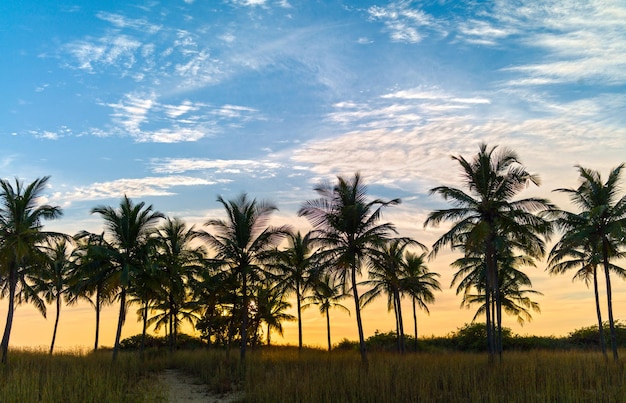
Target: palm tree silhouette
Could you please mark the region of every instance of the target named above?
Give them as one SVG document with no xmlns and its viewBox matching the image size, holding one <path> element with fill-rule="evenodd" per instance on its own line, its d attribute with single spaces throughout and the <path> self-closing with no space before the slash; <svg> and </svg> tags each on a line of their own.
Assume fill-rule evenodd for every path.
<svg viewBox="0 0 626 403">
<path fill-rule="evenodd" d="M 235 199 L 226 201 L 220 195 L 217 200 L 225 209 L 227 219 L 210 219 L 205 224 L 214 230 L 215 234 L 203 232 L 201 236 L 216 253 L 215 260 L 220 261 L 232 274 L 238 278 L 241 286 L 242 308 L 240 359 L 245 362 L 246 347 L 248 340 L 247 334 L 249 323 L 249 306 L 250 300 L 249 289 L 252 281 L 260 275 L 262 263 L 268 259 L 269 253 L 285 235 L 289 228 L 285 226 L 276 228 L 269 227 L 268 223 L 271 215 L 277 208 L 274 204 L 262 201 L 258 203 L 256 199 L 251 200 L 243 193 Z"/>
<path fill-rule="evenodd" d="M 125 320 L 127 303 L 126 299 L 128 290 L 133 284 L 133 279 L 141 272 L 146 269 L 151 245 L 154 241 L 155 228 L 159 221 L 164 215 L 159 212 L 154 211 L 151 205 L 147 206 L 142 202 L 136 204 L 125 195 L 120 204 L 119 208 L 115 209 L 110 206 L 99 206 L 92 209 L 92 214 L 97 212 L 103 219 L 110 239 L 108 253 L 109 257 L 114 265 L 116 281 L 119 285 L 120 307 L 112 359 L 115 361 L 119 351 L 119 344 L 122 328 Z"/>
<path fill-rule="evenodd" d="M 544 198 L 529 198 L 513 201 L 514 197 L 529 184 L 539 185 L 539 178 L 529 173 L 520 163 L 516 153 L 505 148 L 496 153 L 497 147 L 489 148 L 483 143 L 474 159 L 470 161 L 459 155 L 451 158 L 460 164 L 465 186 L 469 192 L 457 188 L 442 186 L 431 189 L 430 193 L 439 195 L 452 203 L 453 208 L 438 210 L 430 213 L 423 226 L 436 226 L 445 221 L 453 221 L 452 227 L 435 242 L 432 248 L 431 256 L 435 256 L 444 246 L 449 245 L 453 250 L 460 249 L 467 255 L 480 256 L 485 260 L 485 300 L 488 307 L 494 304 L 494 309 L 485 309 L 487 328 L 488 349 L 490 360 L 501 350 L 500 342 L 502 334 L 501 319 L 502 302 L 498 290 L 498 252 L 507 248 L 498 247 L 503 243 L 513 246 L 529 256 L 538 258 L 544 255 L 545 243 L 541 237 L 548 238 L 552 228 L 549 222 L 533 213 L 550 209 L 554 207 Z M 497 324 L 495 334 L 492 326 Z"/>
<path fill-rule="evenodd" d="M 625 244 L 626 212 L 626 195 L 619 198 L 621 174 L 624 163 L 610 171 L 607 181 L 603 182 L 600 172 L 578 166 L 580 185 L 574 189 L 561 188 L 554 190 L 567 194 L 570 198 L 571 202 L 581 210 L 577 215 L 556 209 L 552 212 L 557 216 L 556 225 L 565 233 L 558 244 L 560 248 L 567 248 L 571 249 L 582 248 L 593 255 L 597 254 L 599 258 L 592 258 L 592 262 L 598 262 L 602 264 L 605 276 L 611 344 L 614 361 L 619 360 L 613 313 L 610 273 L 615 267 L 611 265 L 611 260 L 616 260 L 625 256 L 624 248 Z"/>
<path fill-rule="evenodd" d="M 15 187 L 8 180 L 0 179 L 0 267 L 5 285 L 3 291 L 4 295 L 8 294 L 9 302 L 5 328 L 0 346 L 2 350 L 2 363 L 6 364 L 8 357 L 8 347 L 12 326 L 18 286 L 20 282 L 28 300 L 29 295 L 40 311 L 45 312 L 45 305 L 30 289 L 29 285 L 25 280 L 29 270 L 42 262 L 42 254 L 38 246 L 51 239 L 60 239 L 64 235 L 53 232 L 43 231 L 42 221 L 55 219 L 63 215 L 60 207 L 39 203 L 43 192 L 46 187 L 49 177 L 38 178 L 26 186 L 19 180 L 15 178 Z"/>
<path fill-rule="evenodd" d="M 370 257 L 368 264 L 368 280 L 360 283 L 372 287 L 361 296 L 361 306 L 364 307 L 383 293 L 387 294 L 387 307 L 389 312 L 393 309 L 395 318 L 398 349 L 401 354 L 405 352 L 404 330 L 401 306 L 401 294 L 404 290 L 404 286 L 408 285 L 405 280 L 406 274 L 404 271 L 404 256 L 408 246 L 419 246 L 425 250 L 425 246 L 416 241 L 409 238 L 394 238 L 380 245 Z"/>
<path fill-rule="evenodd" d="M 389 234 L 396 231 L 394 226 L 390 223 L 378 224 L 382 214 L 382 208 L 400 203 L 399 199 L 385 201 L 378 199 L 368 201 L 366 193 L 367 187 L 362 183 L 360 175 L 356 173 L 352 179 L 347 180 L 339 176 L 336 184 L 322 183 L 314 188 L 321 198 L 306 201 L 297 214 L 306 217 L 315 229 L 313 232 L 317 242 L 323 249 L 322 255 L 329 259 L 330 265 L 337 273 L 339 280 L 344 284 L 350 284 L 354 300 L 362 363 L 367 369 L 368 363 L 360 309 L 360 301 L 357 285 L 357 277 L 360 273 L 362 266 L 373 252 L 375 247 L 388 238 Z"/>
<path fill-rule="evenodd" d="M 430 315 L 428 304 L 435 302 L 433 291 L 441 291 L 440 285 L 437 279 L 439 273 L 430 272 L 425 263 L 427 253 L 417 254 L 408 251 L 404 253 L 403 268 L 406 276 L 402 279 L 401 286 L 402 292 L 410 296 L 412 301 L 412 309 L 414 325 L 414 334 L 415 350 L 417 351 L 418 335 L 416 306 L 423 310 Z"/>
<path fill-rule="evenodd" d="M 69 297 L 71 275 L 73 271 L 73 264 L 70 246 L 65 238 L 49 242 L 43 247 L 44 252 L 47 256 L 46 265 L 42 267 L 38 276 L 36 277 L 34 287 L 36 292 L 40 293 L 48 304 L 54 302 L 56 307 L 55 320 L 49 353 L 52 354 L 54 349 L 63 297 L 67 301 Z"/>
<path fill-rule="evenodd" d="M 80 231 L 73 237 L 77 245 L 73 252 L 73 272 L 71 276 L 68 303 L 73 304 L 82 299 L 87 300 L 94 307 L 96 314 L 94 351 L 98 351 L 99 341 L 100 317 L 102 307 L 113 303 L 118 295 L 119 287 L 113 276 L 115 268 L 109 257 L 108 250 L 112 247 L 107 244 L 103 234 L 96 234 L 85 231 Z"/>
<path fill-rule="evenodd" d="M 303 311 L 311 306 L 317 305 L 321 314 L 326 315 L 328 351 L 332 351 L 331 338 L 330 315 L 329 312 L 331 308 L 338 308 L 350 314 L 350 310 L 343 305 L 338 301 L 350 296 L 348 293 L 344 292 L 342 284 L 336 283 L 331 275 L 327 273 L 321 276 L 312 286 L 312 294 L 304 298 L 306 302 L 302 307 Z"/>
<path fill-rule="evenodd" d="M 286 248 L 276 251 L 276 255 L 274 260 L 269 266 L 272 271 L 275 275 L 280 286 L 287 294 L 294 293 L 296 297 L 296 307 L 298 327 L 298 342 L 299 350 L 302 350 L 303 343 L 302 336 L 302 328 L 301 309 L 302 301 L 307 291 L 310 287 L 315 276 L 315 271 L 318 267 L 317 256 L 313 248 L 314 242 L 310 232 L 303 236 L 300 232 L 289 232 L 287 235 L 288 245 Z"/>
</svg>

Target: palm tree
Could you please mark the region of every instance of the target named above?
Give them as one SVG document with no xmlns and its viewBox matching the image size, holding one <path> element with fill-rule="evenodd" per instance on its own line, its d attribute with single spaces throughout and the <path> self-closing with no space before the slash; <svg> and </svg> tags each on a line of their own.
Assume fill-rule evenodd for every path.
<svg viewBox="0 0 626 403">
<path fill-rule="evenodd" d="M 418 337 L 417 324 L 416 305 L 430 315 L 428 304 L 433 303 L 435 299 L 433 292 L 441 290 L 437 277 L 439 277 L 439 273 L 430 272 L 427 266 L 425 265 L 426 253 L 417 254 L 407 251 L 404 256 L 403 267 L 405 275 L 401 283 L 401 288 L 402 292 L 408 294 L 412 300 L 412 309 L 414 324 L 414 334 L 415 348 L 417 352 L 417 343 Z"/>
<path fill-rule="evenodd" d="M 267 259 L 269 253 L 285 235 L 289 228 L 285 227 L 274 228 L 267 226 L 271 215 L 278 208 L 274 205 L 263 201 L 259 202 L 255 199 L 250 200 L 244 192 L 238 198 L 226 202 L 220 195 L 217 200 L 224 207 L 228 219 L 209 219 L 206 224 L 214 229 L 215 235 L 206 232 L 202 233 L 202 237 L 216 252 L 215 260 L 219 261 L 240 279 L 242 304 L 241 341 L 240 353 L 241 361 L 245 363 L 245 358 L 249 320 L 249 285 L 260 277 L 262 262 Z"/>
<path fill-rule="evenodd" d="M 24 275 L 30 264 L 36 263 L 35 259 L 42 256 L 38 246 L 53 238 L 62 238 L 61 234 L 43 231 L 42 221 L 56 219 L 62 215 L 61 207 L 38 203 L 50 177 L 42 177 L 25 186 L 20 180 L 15 179 L 15 188 L 8 180 L 0 180 L 0 268 L 7 285 L 9 302 L 6 324 L 1 344 L 2 352 L 2 363 L 6 364 L 7 360 L 8 348 L 15 307 L 17 286 L 19 281 Z"/>
<path fill-rule="evenodd" d="M 339 302 L 350 295 L 343 291 L 343 284 L 335 284 L 334 280 L 329 274 L 325 274 L 312 285 L 312 294 L 304 299 L 307 303 L 302 306 L 303 310 L 313 305 L 318 305 L 320 313 L 326 316 L 327 331 L 328 351 L 331 351 L 331 336 L 330 317 L 329 312 L 331 308 L 338 308 L 350 314 L 350 310 Z"/>
<path fill-rule="evenodd" d="M 154 238 L 155 228 L 159 220 L 165 217 L 161 213 L 154 211 L 152 206 L 145 206 L 144 201 L 136 204 L 125 195 L 118 209 L 108 206 L 99 206 L 92 209 L 92 213 L 98 213 L 104 220 L 106 229 L 110 238 L 109 244 L 113 247 L 108 250 L 111 261 L 115 267 L 115 275 L 120 288 L 119 296 L 120 300 L 120 307 L 113 354 L 114 362 L 119 351 L 119 343 L 126 312 L 126 297 L 128 289 L 132 283 L 132 278 L 144 269 L 147 263 L 150 244 Z"/>
<path fill-rule="evenodd" d="M 606 345 L 605 341 L 600 302 L 597 268 L 601 263 L 601 258 L 600 253 L 594 249 L 594 245 L 588 239 L 583 246 L 578 247 L 574 247 L 568 244 L 566 235 L 565 242 L 561 241 L 557 242 L 552 249 L 549 256 L 547 269 L 550 274 L 563 274 L 572 269 L 578 269 L 573 276 L 572 281 L 579 279 L 585 282 L 588 288 L 591 281 L 593 284 L 594 296 L 598 327 L 600 346 L 603 356 L 607 357 Z M 623 270 L 616 266 L 612 265 L 612 270 L 623 275 Z"/>
<path fill-rule="evenodd" d="M 314 241 L 310 232 L 303 236 L 300 232 L 289 232 L 287 236 L 288 241 L 288 245 L 284 250 L 277 251 L 275 261 L 270 266 L 276 275 L 280 285 L 286 293 L 295 292 L 298 329 L 299 350 L 302 350 L 303 343 L 302 334 L 301 304 L 306 292 L 311 285 L 311 281 L 315 276 L 315 269 L 318 267 L 317 262 L 317 256 L 313 248 Z"/>
<path fill-rule="evenodd" d="M 54 328 L 49 353 L 52 354 L 54 348 L 58 326 L 62 301 L 64 296 L 68 301 L 69 283 L 71 274 L 73 271 L 73 263 L 71 259 L 71 253 L 70 246 L 64 238 L 46 245 L 44 250 L 48 258 L 46 267 L 41 270 L 35 281 L 35 287 L 37 291 L 42 294 L 45 301 L 49 304 L 54 302 L 56 306 L 56 311 Z"/>
<path fill-rule="evenodd" d="M 388 238 L 389 234 L 395 231 L 395 227 L 390 223 L 378 224 L 382 214 L 382 208 L 400 203 L 399 199 L 385 201 L 378 199 L 367 201 L 366 187 L 362 182 L 360 176 L 357 172 L 350 181 L 338 175 L 336 184 L 322 183 L 314 188 L 321 198 L 306 201 L 297 214 L 306 217 L 315 229 L 314 235 L 324 250 L 323 254 L 329 258 L 331 266 L 336 269 L 341 282 L 347 285 L 349 281 L 353 293 L 362 362 L 367 369 L 368 363 L 359 302 L 359 295 L 357 287 L 357 275 L 360 275 L 362 265 L 373 252 L 375 247 Z"/>
<path fill-rule="evenodd" d="M 553 208 L 547 200 L 539 198 L 529 198 L 513 201 L 513 197 L 530 184 L 540 185 L 538 176 L 530 174 L 520 163 L 516 153 L 508 149 L 496 152 L 497 147 L 489 148 L 483 143 L 474 159 L 470 161 L 461 156 L 451 157 L 461 165 L 465 186 L 469 192 L 457 188 L 442 186 L 431 189 L 430 194 L 438 194 L 453 204 L 453 208 L 434 211 L 430 213 L 423 226 L 436 226 L 445 221 L 453 221 L 453 226 L 434 243 L 431 254 L 433 258 L 445 245 L 464 251 L 466 255 L 481 255 L 485 261 L 486 307 L 495 302 L 496 325 L 501 323 L 501 303 L 498 290 L 498 251 L 506 249 L 501 246 L 502 242 L 514 243 L 515 247 L 521 249 L 523 253 L 532 257 L 540 257 L 544 255 L 545 244 L 541 236 L 548 238 L 552 228 L 549 222 L 533 213 Z M 496 344 L 501 338 L 502 327 L 498 326 L 495 334 L 492 327 L 493 321 L 491 309 L 485 309 L 486 316 L 488 347 L 490 361 L 501 348 Z"/>
<path fill-rule="evenodd" d="M 404 330 L 401 306 L 401 294 L 405 283 L 404 262 L 404 256 L 408 246 L 416 245 L 425 250 L 425 246 L 416 241 L 409 238 L 396 238 L 390 240 L 379 246 L 375 253 L 370 257 L 368 267 L 368 280 L 361 283 L 372 287 L 361 296 L 361 306 L 364 307 L 383 293 L 387 294 L 387 307 L 390 312 L 393 308 L 396 324 L 396 331 L 398 346 L 398 352 L 405 353 Z"/>
<path fill-rule="evenodd" d="M 127 295 L 131 297 L 127 301 L 128 305 L 138 304 L 140 307 L 137 311 L 138 319 L 142 321 L 142 332 L 139 350 L 141 356 L 143 355 L 148 325 L 148 318 L 151 305 L 157 302 L 163 294 L 161 287 L 163 278 L 157 269 L 155 261 L 156 261 L 155 248 L 150 248 L 143 267 L 135 272 L 132 281 L 127 290 Z"/>
<path fill-rule="evenodd" d="M 502 307 L 507 314 L 516 316 L 518 322 L 521 326 L 527 321 L 532 321 L 532 316 L 530 310 L 540 312 L 539 304 L 531 300 L 527 294 L 542 295 L 541 292 L 529 288 L 523 289 L 522 286 L 532 287 L 531 281 L 527 275 L 516 269 L 516 266 L 525 264 L 534 266 L 534 260 L 519 256 L 514 258 L 510 257 L 509 261 L 500 263 L 500 267 L 498 279 L 500 283 L 498 289 Z M 485 298 L 484 294 L 486 289 L 484 282 L 484 262 L 482 260 L 476 260 L 478 266 L 473 268 L 471 275 L 478 275 L 474 280 L 483 283 L 474 283 L 472 287 L 465 287 L 463 298 L 461 305 L 469 308 L 473 305 L 479 305 L 479 306 L 472 320 L 475 321 L 480 315 L 484 314 L 488 308 L 485 302 Z M 468 260 L 462 259 L 454 262 L 453 265 L 463 262 L 467 264 Z M 472 269 L 471 263 L 467 269 Z M 459 286 L 457 293 L 461 290 Z M 462 268 L 457 274 L 463 271 Z M 455 275 L 455 280 L 459 278 Z"/>
<path fill-rule="evenodd" d="M 182 311 L 183 307 L 190 308 L 189 293 L 189 285 L 193 278 L 203 267 L 203 262 L 205 251 L 203 246 L 192 244 L 200 235 L 193 226 L 188 228 L 183 220 L 176 218 L 168 218 L 163 225 L 159 228 L 158 265 L 161 272 L 161 286 L 163 299 L 160 304 L 167 314 L 167 321 L 169 325 L 169 344 L 172 349 L 176 344 L 178 316 L 183 314 L 189 320 L 193 320 L 194 315 L 188 315 L 188 310 Z"/>
<path fill-rule="evenodd" d="M 559 243 L 563 248 L 585 248 L 598 256 L 597 261 L 602 264 L 605 276 L 611 343 L 614 361 L 618 360 L 617 342 L 616 338 L 613 313 L 610 274 L 612 267 L 611 261 L 624 257 L 626 218 L 626 195 L 619 198 L 621 174 L 624 163 L 610 171 L 607 181 L 603 182 L 599 172 L 578 166 L 580 185 L 575 189 L 556 189 L 556 191 L 568 194 L 572 203 L 581 210 L 578 214 L 555 210 L 553 213 L 557 216 L 556 225 L 565 232 Z"/>
<path fill-rule="evenodd" d="M 107 244 L 103 234 L 96 234 L 85 231 L 80 231 L 73 237 L 78 246 L 73 250 L 74 270 L 71 276 L 68 302 L 72 304 L 81 299 L 85 299 L 94 307 L 96 314 L 94 351 L 98 351 L 99 341 L 100 317 L 102 307 L 113 303 L 117 296 L 118 290 L 118 285 L 113 276 L 115 268 L 110 259 L 108 252 L 111 246 Z"/>
<path fill-rule="evenodd" d="M 272 284 L 266 281 L 261 283 L 257 286 L 256 293 L 257 322 L 259 325 L 262 320 L 267 326 L 267 345 L 271 345 L 271 332 L 274 328 L 279 335 L 283 336 L 283 330 L 282 321 L 292 321 L 297 319 L 293 315 L 283 312 L 290 308 L 291 304 L 285 300 L 284 288 L 277 284 Z"/>
</svg>

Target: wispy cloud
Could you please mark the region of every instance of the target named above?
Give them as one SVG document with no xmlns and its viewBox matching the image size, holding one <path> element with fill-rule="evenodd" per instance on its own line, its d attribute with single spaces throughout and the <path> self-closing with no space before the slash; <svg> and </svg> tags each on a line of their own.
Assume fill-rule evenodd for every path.
<svg viewBox="0 0 626 403">
<path fill-rule="evenodd" d="M 73 42 L 67 45 L 66 49 L 77 61 L 77 67 L 94 73 L 97 66 L 101 66 L 108 67 L 112 66 L 120 68 L 127 71 L 135 65 L 137 52 L 142 46 L 141 42 L 129 36 L 128 35 L 108 35 L 95 40 L 82 40 Z"/>
<path fill-rule="evenodd" d="M 435 18 L 421 10 L 411 7 L 411 1 L 402 0 L 402 1 L 391 2 L 388 6 L 372 6 L 367 10 L 369 15 L 372 20 L 383 22 L 392 40 L 397 42 L 418 43 L 433 30 L 441 32 L 442 28 Z"/>
<path fill-rule="evenodd" d="M 228 173 L 228 174 L 251 173 L 257 173 L 262 174 L 282 168 L 280 163 L 268 160 L 263 161 L 247 160 L 200 159 L 196 158 L 170 158 L 166 159 L 156 159 L 151 162 L 152 172 L 160 174 L 170 174 L 187 172 L 192 171 L 211 171 L 217 174 Z"/>
<path fill-rule="evenodd" d="M 97 182 L 87 186 L 80 186 L 66 192 L 58 192 L 54 193 L 50 196 L 51 200 L 63 206 L 67 206 L 74 202 L 81 201 L 87 201 L 117 198 L 127 195 L 128 197 L 137 198 L 153 196 L 171 196 L 176 193 L 172 190 L 177 187 L 200 186 L 205 186 L 218 183 L 201 178 L 186 176 L 175 176 L 152 177 L 138 178 L 134 179 L 126 178 L 105 182 Z"/>
<path fill-rule="evenodd" d="M 144 31 L 152 34 L 156 33 L 162 29 L 162 26 L 150 23 L 144 19 L 135 19 L 129 18 L 119 14 L 104 12 L 99 12 L 95 15 L 99 18 L 105 21 L 109 22 L 116 27 L 121 28 L 130 28 L 139 31 Z"/>
<path fill-rule="evenodd" d="M 490 104 L 490 100 L 484 97 L 477 96 L 461 97 L 448 94 L 437 88 L 426 88 L 418 87 L 385 94 L 367 103 L 343 102 L 334 104 L 336 111 L 329 114 L 328 119 L 334 122 L 343 124 L 347 127 L 360 127 L 369 129 L 382 128 L 386 129 L 408 127 L 419 125 L 435 116 L 441 116 L 453 112 L 457 114 L 461 111 L 468 110 Z"/>
<path fill-rule="evenodd" d="M 523 64 L 504 69 L 509 72 L 517 73 L 518 77 L 511 80 L 507 83 L 516 86 L 568 83 L 583 83 L 587 80 L 594 84 L 617 85 L 626 83 L 626 27 L 623 23 L 626 19 L 626 4 L 619 1 L 608 0 L 588 2 L 562 2 L 557 4 L 542 2 L 527 3 L 523 8 L 504 3 L 494 11 L 494 16 L 504 24 L 526 34 L 519 39 L 525 46 L 542 50 L 545 54 L 539 62 Z"/>
<path fill-rule="evenodd" d="M 459 34 L 458 38 L 472 44 L 492 46 L 500 44 L 501 40 L 519 32 L 516 30 L 518 29 L 495 24 L 490 21 L 471 19 L 470 20 L 461 22 L 458 27 Z"/>
<path fill-rule="evenodd" d="M 223 131 L 222 125 L 234 124 L 238 125 L 253 120 L 263 119 L 256 109 L 237 105 L 230 105 L 216 106 L 200 102 L 185 100 L 178 104 L 163 103 L 159 102 L 155 94 L 137 94 L 131 93 L 125 95 L 123 99 L 106 105 L 112 109 L 111 117 L 115 126 L 111 131 L 112 134 L 123 135 L 129 135 L 139 142 L 154 142 L 169 143 L 198 141 L 203 138 L 212 136 Z"/>
</svg>

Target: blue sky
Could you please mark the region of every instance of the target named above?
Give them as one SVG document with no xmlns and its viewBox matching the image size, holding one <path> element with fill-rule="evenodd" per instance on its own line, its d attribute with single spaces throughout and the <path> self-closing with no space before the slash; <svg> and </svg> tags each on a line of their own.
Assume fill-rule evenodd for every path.
<svg viewBox="0 0 626 403">
<path fill-rule="evenodd" d="M 26 0 L 0 3 L 0 89 L 0 177 L 28 180 L 51 174 L 47 201 L 64 207 L 65 218 L 49 226 L 71 233 L 82 229 L 99 230 L 102 223 L 88 212 L 94 205 L 116 205 L 123 194 L 149 203 L 162 212 L 197 224 L 220 213 L 216 196 L 233 197 L 243 190 L 258 198 L 272 200 L 281 208 L 276 220 L 306 226 L 295 214 L 302 201 L 314 197 L 312 186 L 322 180 L 361 171 L 375 197 L 402 197 L 403 203 L 384 217 L 396 223 L 401 232 L 430 245 L 442 230 L 421 228 L 427 212 L 444 204 L 426 193 L 439 184 L 458 185 L 460 176 L 450 154 L 472 156 L 481 142 L 514 148 L 530 171 L 540 174 L 543 185 L 524 194 L 546 196 L 567 207 L 551 190 L 576 185 L 575 163 L 605 172 L 626 159 L 626 4 L 622 1 L 498 1 L 476 2 L 424 1 L 327 1 L 263 0 L 107 2 Z M 546 295 L 557 279 L 543 279 L 540 267 L 537 281 Z M 459 299 L 450 292 L 449 303 L 458 311 Z M 594 322 L 592 310 L 583 324 Z M 443 274 L 446 264 L 436 263 Z"/>
</svg>

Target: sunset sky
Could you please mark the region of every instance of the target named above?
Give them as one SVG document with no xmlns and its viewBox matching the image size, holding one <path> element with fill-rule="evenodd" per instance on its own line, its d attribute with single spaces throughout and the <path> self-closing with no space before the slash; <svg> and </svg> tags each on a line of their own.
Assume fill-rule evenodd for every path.
<svg viewBox="0 0 626 403">
<path fill-rule="evenodd" d="M 44 228 L 73 234 L 79 230 L 102 231 L 102 219 L 89 213 L 96 205 L 118 205 L 123 194 L 199 226 L 209 218 L 223 218 L 216 197 L 233 198 L 243 191 L 279 205 L 274 224 L 289 223 L 305 231 L 309 224 L 295 214 L 303 201 L 316 197 L 312 187 L 323 180 L 360 171 L 374 197 L 402 199 L 402 204 L 385 210 L 384 220 L 394 222 L 401 234 L 431 245 L 446 228 L 422 228 L 428 212 L 447 205 L 427 190 L 439 185 L 461 186 L 460 175 L 451 155 L 473 156 L 482 142 L 516 150 L 527 169 L 541 176 L 542 186 L 525 190 L 520 196 L 546 196 L 562 208 L 572 209 L 567 200 L 552 189 L 577 186 L 576 163 L 606 173 L 626 159 L 626 4 L 622 1 L 337 1 L 256 0 L 112 1 L 25 0 L 0 2 L 0 177 L 29 181 L 50 174 L 46 202 L 63 206 L 64 216 Z M 591 290 L 567 276 L 549 277 L 543 262 L 527 271 L 538 291 L 542 312 L 523 328 L 507 317 L 504 324 L 520 334 L 559 335 L 596 321 Z M 429 262 L 430 269 L 440 273 L 443 290 L 428 315 L 419 313 L 421 335 L 444 335 L 470 321 L 474 311 L 459 310 L 460 299 L 449 286 L 453 271 L 447 265 L 456 257 L 446 252 Z M 95 314 L 85 303 L 62 311 L 57 346 L 66 347 L 92 344 Z M 50 306 L 47 321 L 26 305 L 17 308 L 11 345 L 47 345 L 51 338 L 54 308 Z M 366 335 L 394 329 L 383 299 L 362 311 Z M 324 345 L 325 321 L 313 308 L 304 317 L 304 344 Z M 337 310 L 331 313 L 334 343 L 345 337 L 357 339 L 355 319 Z M 615 318 L 626 319 L 626 283 L 614 280 Z M 113 345 L 116 306 L 107 310 L 100 342 Z M 296 325 L 288 323 L 284 340 L 274 336 L 272 341 L 297 343 Z M 122 336 L 138 333 L 132 307 Z M 7 300 L 0 301 L 0 324 L 4 326 Z M 409 304 L 405 303 L 405 328 L 412 328 Z"/>
</svg>

